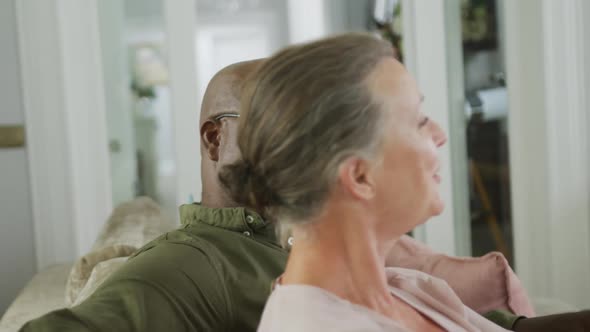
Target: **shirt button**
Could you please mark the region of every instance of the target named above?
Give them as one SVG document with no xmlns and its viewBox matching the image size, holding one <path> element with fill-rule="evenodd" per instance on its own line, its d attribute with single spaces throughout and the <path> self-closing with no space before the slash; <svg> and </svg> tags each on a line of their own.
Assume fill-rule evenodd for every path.
<svg viewBox="0 0 590 332">
<path fill-rule="evenodd" d="M 248 231 L 244 231 L 243 233 L 244 235 L 249 237 L 250 235 L 251 237 L 251 233 Z"/>
<path fill-rule="evenodd" d="M 294 238 L 293 237 L 289 237 L 288 240 L 288 242 L 287 240 L 289 246 L 293 246 L 294 240 Z"/>
<path fill-rule="evenodd" d="M 254 221 L 254 217 L 253 217 L 249 215 L 246 217 L 246 221 L 248 224 L 252 224 Z"/>
</svg>

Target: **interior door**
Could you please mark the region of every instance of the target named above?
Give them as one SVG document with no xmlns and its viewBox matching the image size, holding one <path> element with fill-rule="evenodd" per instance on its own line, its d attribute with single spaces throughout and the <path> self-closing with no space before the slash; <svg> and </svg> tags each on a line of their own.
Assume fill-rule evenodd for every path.
<svg viewBox="0 0 590 332">
<path fill-rule="evenodd" d="M 126 28 L 125 3 L 117 0 L 97 1 L 101 44 L 105 95 L 106 115 L 107 120 L 111 171 L 113 206 L 129 200 L 136 196 L 138 183 L 137 170 L 137 153 L 135 135 L 135 128 L 133 120 L 133 110 L 131 106 L 130 79 L 131 75 L 125 37 Z"/>
<path fill-rule="evenodd" d="M 163 2 L 158 0 L 141 1 L 133 0 L 120 1 L 116 0 L 97 1 L 101 42 L 107 121 L 111 171 L 113 207 L 139 196 L 147 196 L 153 199 L 171 219 L 177 220 L 176 179 L 176 165 L 169 82 Z"/>
</svg>

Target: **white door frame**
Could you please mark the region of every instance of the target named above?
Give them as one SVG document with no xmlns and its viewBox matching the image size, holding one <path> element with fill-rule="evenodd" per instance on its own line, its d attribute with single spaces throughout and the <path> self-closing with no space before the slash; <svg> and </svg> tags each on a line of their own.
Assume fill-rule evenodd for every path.
<svg viewBox="0 0 590 332">
<path fill-rule="evenodd" d="M 176 161 L 177 195 L 177 204 L 183 204 L 192 201 L 200 201 L 202 192 L 200 153 L 200 133 L 199 122 L 200 104 L 198 92 L 197 70 L 197 59 L 195 51 L 195 34 L 197 22 L 196 0 L 163 0 L 164 13 L 170 78 L 171 107 L 173 119 Z"/>
<path fill-rule="evenodd" d="M 96 2 L 72 0 L 18 0 L 16 4 L 23 93 L 27 134 L 27 147 L 30 169 L 37 263 L 39 269 L 54 263 L 72 261 L 89 249 L 111 210 L 111 189 L 102 72 Z"/>
<path fill-rule="evenodd" d="M 447 51 L 446 56 L 448 79 L 449 113 L 448 143 L 450 147 L 451 159 L 453 163 L 451 168 L 452 176 L 453 194 L 452 199 L 455 237 L 456 255 L 467 256 L 472 256 L 471 233 L 471 218 L 469 189 L 469 173 L 467 153 L 467 129 L 465 111 L 465 93 L 464 80 L 461 14 L 461 0 L 445 0 L 445 28 Z"/>
<path fill-rule="evenodd" d="M 550 0 L 505 1 L 503 9 L 506 27 L 506 59 L 510 117 L 509 121 L 510 167 L 512 184 L 513 218 L 516 272 L 533 297 L 549 297 L 564 300 L 581 308 L 590 305 L 590 246 L 590 213 L 588 205 L 590 193 L 588 135 L 588 112 L 590 105 L 586 96 L 589 84 L 584 75 L 590 64 L 584 56 L 584 49 L 590 42 L 583 30 L 585 0 L 554 1 Z"/>
<path fill-rule="evenodd" d="M 448 82 L 450 73 L 447 61 L 447 53 L 445 17 L 447 8 L 443 1 L 424 1 L 402 0 L 403 17 L 404 53 L 405 65 L 417 80 L 419 87 L 426 98 L 422 107 L 425 113 L 438 123 L 446 133 L 450 133 L 451 123 L 451 92 Z M 424 225 L 419 227 L 414 231 L 415 237 L 438 251 L 452 255 L 456 253 L 455 230 L 454 183 L 450 143 L 440 148 L 441 169 L 440 173 L 443 180 L 440 189 L 441 195 L 446 204 L 444 212 L 439 216 L 433 218 Z"/>
</svg>

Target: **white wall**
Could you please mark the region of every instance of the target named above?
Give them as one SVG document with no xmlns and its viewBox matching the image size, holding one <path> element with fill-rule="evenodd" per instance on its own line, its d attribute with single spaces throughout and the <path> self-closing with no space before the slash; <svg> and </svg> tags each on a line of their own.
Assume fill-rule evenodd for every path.
<svg viewBox="0 0 590 332">
<path fill-rule="evenodd" d="M 0 317 L 21 288 L 31 278 L 35 271 L 34 239 L 29 184 L 28 165 L 25 148 L 0 149 Z M 15 0 L 0 1 L 0 68 L 0 99 L 3 103 L 0 107 L 0 125 L 24 124 L 24 114 L 20 84 L 20 78 L 16 28 Z"/>
</svg>

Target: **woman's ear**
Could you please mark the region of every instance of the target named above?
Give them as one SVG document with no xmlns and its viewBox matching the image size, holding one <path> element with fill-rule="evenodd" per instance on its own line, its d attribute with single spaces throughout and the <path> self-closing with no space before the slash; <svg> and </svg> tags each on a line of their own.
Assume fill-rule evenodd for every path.
<svg viewBox="0 0 590 332">
<path fill-rule="evenodd" d="M 374 169 L 368 161 L 360 158 L 349 158 L 340 165 L 338 177 L 345 190 L 358 199 L 365 200 L 370 200 L 375 196 L 376 190 L 374 175 Z"/>
<path fill-rule="evenodd" d="M 215 121 L 207 120 L 201 127 L 200 132 L 201 140 L 205 150 L 210 160 L 215 161 L 219 161 L 219 150 L 221 133 L 219 125 Z"/>
</svg>

